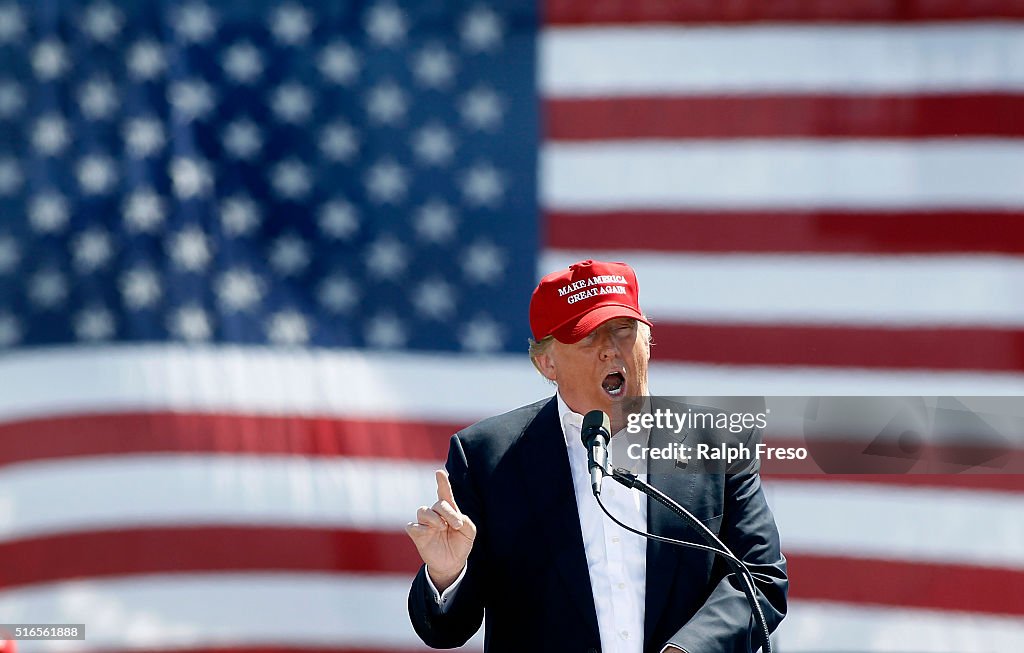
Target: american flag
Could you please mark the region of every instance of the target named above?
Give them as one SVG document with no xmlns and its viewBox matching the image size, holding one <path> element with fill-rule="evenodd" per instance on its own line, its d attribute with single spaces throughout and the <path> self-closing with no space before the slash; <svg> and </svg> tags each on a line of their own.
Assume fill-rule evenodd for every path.
<svg viewBox="0 0 1024 653">
<path fill-rule="evenodd" d="M 405 615 L 405 594 L 419 561 L 402 527 L 434 493 L 432 470 L 443 460 L 448 435 L 468 423 L 551 394 L 525 356 L 528 296 L 539 274 L 584 257 L 628 261 L 639 271 L 642 304 L 655 323 L 651 390 L 677 395 L 1024 395 L 1024 221 L 1024 4 L 1018 0 L 722 1 L 607 0 L 370 2 L 0 2 L 0 623 L 85 623 L 87 639 L 77 643 L 20 642 L 20 650 L 412 651 L 421 649 Z M 791 612 L 778 634 L 780 651 L 1008 652 L 1024 647 L 1024 480 L 1009 476 L 821 477 L 766 478 L 792 574 Z"/>
</svg>

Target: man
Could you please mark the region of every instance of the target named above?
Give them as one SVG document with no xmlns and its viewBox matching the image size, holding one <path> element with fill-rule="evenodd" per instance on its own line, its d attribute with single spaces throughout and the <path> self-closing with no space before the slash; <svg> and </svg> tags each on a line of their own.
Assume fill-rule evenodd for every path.
<svg viewBox="0 0 1024 653">
<path fill-rule="evenodd" d="M 459 647 L 476 632 L 486 614 L 485 649 L 490 652 L 523 651 L 742 653 L 747 650 L 752 614 L 737 579 L 712 554 L 645 540 L 615 525 L 602 514 L 592 494 L 585 450 L 579 437 L 583 414 L 598 408 L 611 416 L 614 443 L 623 441 L 627 408 L 648 394 L 647 369 L 650 352 L 650 323 L 640 310 L 636 277 L 629 265 L 586 260 L 542 278 L 530 303 L 531 358 L 538 371 L 557 385 L 557 396 L 472 425 L 452 437 L 445 471 L 437 471 L 437 503 L 420 508 L 407 530 L 424 562 L 412 585 L 408 605 L 413 626 L 425 643 L 436 648 Z M 736 474 L 650 471 L 647 480 L 690 510 L 719 536 L 753 571 L 768 625 L 773 630 L 785 615 L 788 581 L 776 526 L 762 493 L 756 463 Z M 614 515 L 636 529 L 679 539 L 703 542 L 668 509 L 608 480 L 601 497 Z M 650 432 L 650 447 L 665 443 L 665 433 Z"/>
</svg>

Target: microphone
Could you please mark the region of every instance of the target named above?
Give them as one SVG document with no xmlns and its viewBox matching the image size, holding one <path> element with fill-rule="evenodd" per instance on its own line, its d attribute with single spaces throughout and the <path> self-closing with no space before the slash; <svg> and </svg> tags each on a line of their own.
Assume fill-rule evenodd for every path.
<svg viewBox="0 0 1024 653">
<path fill-rule="evenodd" d="M 607 466 L 607 446 L 610 439 L 610 421 L 607 414 L 599 410 L 592 410 L 584 416 L 581 429 L 581 439 L 588 452 L 588 461 L 593 492 L 595 496 L 600 496 L 602 480 Z"/>
</svg>

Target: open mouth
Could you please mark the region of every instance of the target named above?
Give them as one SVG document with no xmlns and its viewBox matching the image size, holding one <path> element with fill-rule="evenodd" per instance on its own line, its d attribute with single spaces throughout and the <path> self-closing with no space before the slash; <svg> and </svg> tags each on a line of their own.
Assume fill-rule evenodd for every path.
<svg viewBox="0 0 1024 653">
<path fill-rule="evenodd" d="M 613 397 L 617 397 L 623 394 L 625 387 L 625 380 L 624 375 L 620 372 L 616 371 L 608 374 L 602 382 L 602 388 L 607 394 Z"/>
</svg>

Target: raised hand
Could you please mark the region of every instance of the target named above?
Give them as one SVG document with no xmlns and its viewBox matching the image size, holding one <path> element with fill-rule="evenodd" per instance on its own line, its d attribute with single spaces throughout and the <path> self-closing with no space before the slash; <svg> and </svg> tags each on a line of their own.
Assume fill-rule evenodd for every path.
<svg viewBox="0 0 1024 653">
<path fill-rule="evenodd" d="M 455 500 L 447 473 L 443 470 L 437 470 L 435 474 L 437 483 L 437 501 L 430 507 L 422 506 L 417 510 L 416 521 L 407 524 L 406 531 L 414 543 L 422 559 L 426 564 L 431 581 L 439 591 L 443 591 L 453 583 L 465 566 L 477 534 L 477 527 L 467 516 L 460 512 Z"/>
</svg>

